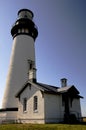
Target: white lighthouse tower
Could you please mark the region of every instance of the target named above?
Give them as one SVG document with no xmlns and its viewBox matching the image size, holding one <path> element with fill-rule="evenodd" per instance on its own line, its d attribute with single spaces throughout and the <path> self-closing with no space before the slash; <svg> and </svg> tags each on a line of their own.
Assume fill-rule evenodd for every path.
<svg viewBox="0 0 86 130">
<path fill-rule="evenodd" d="M 28 79 L 28 74 L 29 70 L 33 68 L 35 71 L 35 47 L 34 42 L 38 34 L 37 28 L 36 27 L 33 21 L 33 15 L 32 11 L 31 11 L 27 9 L 20 9 L 18 13 L 18 18 L 14 25 L 13 26 L 11 30 L 11 32 L 13 39 L 13 44 L 11 57 L 10 62 L 7 78 L 5 91 L 3 99 L 2 107 L 2 111 L 5 112 L 6 112 L 7 117 L 10 116 L 9 113 L 15 113 L 10 115 L 15 117 L 15 114 L 18 110 L 18 103 L 16 97 L 15 99 L 15 95 L 22 86 Z M 36 81 L 36 73 L 33 78 L 34 81 Z"/>
</svg>

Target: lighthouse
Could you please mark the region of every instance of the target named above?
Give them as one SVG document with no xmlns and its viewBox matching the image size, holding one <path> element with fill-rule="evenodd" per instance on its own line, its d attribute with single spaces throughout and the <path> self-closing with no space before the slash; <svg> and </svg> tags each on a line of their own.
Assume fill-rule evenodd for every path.
<svg viewBox="0 0 86 130">
<path fill-rule="evenodd" d="M 13 112 L 15 113 L 18 109 L 18 102 L 16 98 L 15 97 L 16 93 L 18 92 L 28 79 L 28 75 L 29 75 L 29 79 L 34 81 L 35 83 L 36 81 L 36 72 L 35 55 L 35 41 L 38 35 L 38 31 L 36 26 L 33 20 L 34 15 L 32 11 L 27 9 L 20 9 L 18 13 L 18 17 L 16 21 L 12 27 L 11 32 L 11 36 L 12 34 L 13 40 L 12 51 L 10 61 L 8 72 L 6 83 L 6 86 L 3 99 L 2 106 L 2 111 L 8 112 L 6 114 L 9 112 Z M 13 117 L 15 115 L 14 113 Z M 30 72 L 30 76 L 29 74 Z M 31 71 L 32 70 L 34 71 Z"/>
</svg>

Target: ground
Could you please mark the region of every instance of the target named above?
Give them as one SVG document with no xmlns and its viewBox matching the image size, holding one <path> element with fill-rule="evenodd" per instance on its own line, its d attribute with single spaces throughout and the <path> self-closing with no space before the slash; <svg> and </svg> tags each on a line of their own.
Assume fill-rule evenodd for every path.
<svg viewBox="0 0 86 130">
<path fill-rule="evenodd" d="M 40 124 L 8 124 L 4 125 L 0 125 L 0 130 L 86 130 L 86 125 L 82 125 L 78 124 L 77 125 L 63 124 L 44 124 L 46 125 Z"/>
</svg>

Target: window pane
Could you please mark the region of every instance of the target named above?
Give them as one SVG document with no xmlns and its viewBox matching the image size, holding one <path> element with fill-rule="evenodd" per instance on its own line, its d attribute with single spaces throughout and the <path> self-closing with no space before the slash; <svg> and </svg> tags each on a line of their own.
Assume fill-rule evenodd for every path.
<svg viewBox="0 0 86 130">
<path fill-rule="evenodd" d="M 27 100 L 28 99 L 24 98 L 23 103 L 23 111 L 27 111 Z"/>
<path fill-rule="evenodd" d="M 34 96 L 34 110 L 35 112 L 38 108 L 38 100 L 37 96 Z"/>
</svg>

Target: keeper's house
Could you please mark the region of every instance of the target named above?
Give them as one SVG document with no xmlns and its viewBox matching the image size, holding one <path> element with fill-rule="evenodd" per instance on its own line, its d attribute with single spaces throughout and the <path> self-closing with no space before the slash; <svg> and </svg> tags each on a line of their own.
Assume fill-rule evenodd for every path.
<svg viewBox="0 0 86 130">
<path fill-rule="evenodd" d="M 18 122 L 27 123 L 55 123 L 60 122 L 66 120 L 66 121 L 70 119 L 70 117 L 73 117 L 75 120 L 75 118 L 79 120 L 81 117 L 81 111 L 80 102 L 80 98 L 82 98 L 79 94 L 79 92 L 75 87 L 74 85 L 70 86 L 67 86 L 67 79 L 63 78 L 65 79 L 61 79 L 61 84 L 62 84 L 61 88 L 58 87 L 45 84 L 31 81 L 32 80 L 28 80 L 28 81 L 20 90 L 16 95 L 16 98 L 18 98 L 18 112 L 17 119 L 18 117 Z"/>
</svg>

